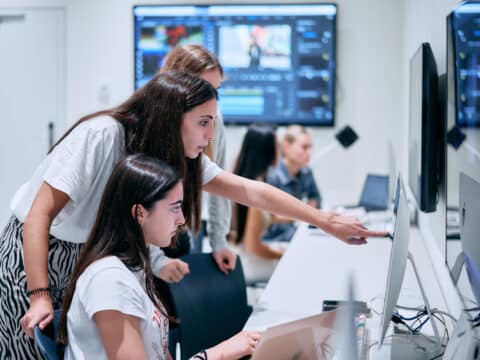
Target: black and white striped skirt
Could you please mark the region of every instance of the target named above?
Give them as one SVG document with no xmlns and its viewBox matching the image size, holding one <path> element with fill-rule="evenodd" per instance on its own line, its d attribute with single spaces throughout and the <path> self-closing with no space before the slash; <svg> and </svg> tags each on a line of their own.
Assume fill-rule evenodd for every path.
<svg viewBox="0 0 480 360">
<path fill-rule="evenodd" d="M 26 295 L 27 287 L 24 269 L 22 244 L 23 240 L 23 224 L 16 217 L 12 216 L 0 236 L 0 291 L 1 295 L 0 302 L 0 359 L 43 359 L 34 343 L 23 331 L 20 324 L 20 320 L 29 308 L 29 301 Z M 63 296 L 83 245 L 60 240 L 50 235 L 49 244 L 48 265 L 49 285 L 54 309 L 61 307 Z"/>
</svg>

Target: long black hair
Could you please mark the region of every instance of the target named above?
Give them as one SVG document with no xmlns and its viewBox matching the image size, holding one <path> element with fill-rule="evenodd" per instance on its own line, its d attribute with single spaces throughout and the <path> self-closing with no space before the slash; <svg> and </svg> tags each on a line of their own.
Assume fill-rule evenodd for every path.
<svg viewBox="0 0 480 360">
<path fill-rule="evenodd" d="M 234 169 L 234 173 L 240 176 L 256 180 L 259 178 L 263 179 L 269 167 L 275 162 L 276 156 L 276 142 L 275 127 L 267 124 L 253 124 L 250 125 L 244 138 L 236 164 Z M 236 242 L 240 244 L 243 236 L 248 208 L 240 204 L 236 204 L 233 214 L 237 218 L 233 220 L 237 227 L 237 233 Z"/>
<path fill-rule="evenodd" d="M 52 148 L 50 152 L 79 124 L 101 115 L 106 115 L 113 118 L 123 125 L 125 132 L 126 154 L 142 153 L 164 161 L 178 170 L 185 182 L 184 207 L 184 213 L 187 225 L 192 229 L 198 230 L 200 223 L 202 173 L 200 157 L 188 160 L 185 156 L 181 130 L 184 114 L 196 107 L 212 99 L 218 99 L 217 91 L 208 82 L 188 73 L 170 71 L 157 74 L 147 83 L 117 107 L 96 112 L 83 117 L 68 130 Z"/>
<path fill-rule="evenodd" d="M 147 210 L 152 209 L 156 202 L 166 197 L 169 193 L 181 180 L 178 172 L 161 160 L 141 154 L 126 157 L 117 165 L 111 176 L 103 194 L 95 222 L 88 239 L 82 251 L 64 298 L 62 313 L 59 326 L 59 341 L 66 344 L 68 340 L 66 316 L 71 304 L 76 285 L 79 278 L 89 265 L 98 260 L 108 256 L 116 256 L 132 271 L 142 270 L 145 275 L 145 282 L 144 286 L 147 294 L 157 308 L 162 309 L 158 299 L 162 300 L 162 294 L 155 292 L 148 248 L 136 217 L 132 216 L 132 206 L 141 205 Z"/>
</svg>

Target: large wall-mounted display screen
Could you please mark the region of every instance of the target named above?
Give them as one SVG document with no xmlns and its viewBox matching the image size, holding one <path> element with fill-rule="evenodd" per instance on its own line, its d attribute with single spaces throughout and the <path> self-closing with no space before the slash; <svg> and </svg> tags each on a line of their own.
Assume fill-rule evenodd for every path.
<svg viewBox="0 0 480 360">
<path fill-rule="evenodd" d="M 226 123 L 243 124 L 254 122 L 273 122 L 281 125 L 295 123 L 313 126 L 333 126 L 335 110 L 336 28 L 336 4 L 317 4 L 209 5 L 145 6 L 134 6 L 135 88 L 140 87 L 148 81 L 162 65 L 163 58 L 174 46 L 182 44 L 201 44 L 216 54 L 225 70 L 225 79 L 220 90 L 220 107 Z"/>
</svg>

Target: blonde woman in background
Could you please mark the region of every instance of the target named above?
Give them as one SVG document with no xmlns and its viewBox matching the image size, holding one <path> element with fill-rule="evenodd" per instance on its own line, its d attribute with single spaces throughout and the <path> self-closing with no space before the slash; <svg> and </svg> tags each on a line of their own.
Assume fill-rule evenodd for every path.
<svg viewBox="0 0 480 360">
<path fill-rule="evenodd" d="M 321 208 L 321 196 L 312 171 L 308 166 L 311 158 L 312 150 L 312 140 L 310 135 L 305 128 L 299 125 L 292 125 L 286 128 L 281 144 L 281 150 L 282 156 L 276 165 L 270 169 L 266 177 L 266 182 L 284 191 L 316 208 Z M 266 242 L 289 242 L 296 230 L 296 226 L 292 219 L 276 219 L 277 221 L 269 227 L 263 238 Z"/>
</svg>

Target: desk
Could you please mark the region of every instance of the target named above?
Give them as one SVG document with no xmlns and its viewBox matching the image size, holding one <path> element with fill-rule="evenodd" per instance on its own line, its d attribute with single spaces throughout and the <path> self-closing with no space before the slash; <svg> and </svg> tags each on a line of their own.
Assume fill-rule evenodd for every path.
<svg viewBox="0 0 480 360">
<path fill-rule="evenodd" d="M 295 235 L 286 253 L 282 258 L 268 284 L 260 300 L 260 305 L 266 308 L 278 310 L 291 311 L 295 309 L 306 315 L 312 315 L 322 311 L 322 301 L 326 299 L 343 300 L 347 299 L 347 292 L 348 276 L 353 275 L 355 283 L 355 291 L 357 299 L 368 300 L 373 297 L 384 293 L 391 243 L 390 239 L 369 239 L 369 243 L 364 246 L 351 246 L 335 239 L 319 230 L 301 226 Z"/>
<path fill-rule="evenodd" d="M 280 261 L 259 301 L 260 310 L 256 309 L 245 325 L 245 329 L 263 330 L 270 326 L 322 312 L 322 301 L 326 299 L 342 300 L 347 298 L 347 279 L 353 274 L 355 288 L 355 299 L 367 302 L 374 312 L 372 318 L 367 320 L 371 342 L 378 340 L 381 316 L 374 313 L 382 311 L 391 246 L 391 241 L 386 238 L 370 238 L 367 245 L 359 246 L 347 245 L 316 229 L 309 229 L 305 224 L 298 229 L 289 246 L 287 251 Z M 431 306 L 444 310 L 445 305 L 418 229 L 412 227 L 410 238 L 410 250 L 414 257 Z M 423 302 L 411 264 L 408 262 L 399 303 L 406 306 L 422 306 Z M 431 333 L 431 329 L 425 326 L 425 333 Z M 376 358 L 389 358 L 385 354 Z"/>
</svg>

